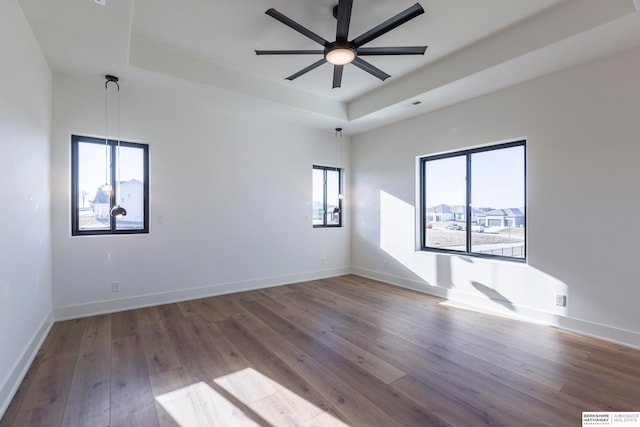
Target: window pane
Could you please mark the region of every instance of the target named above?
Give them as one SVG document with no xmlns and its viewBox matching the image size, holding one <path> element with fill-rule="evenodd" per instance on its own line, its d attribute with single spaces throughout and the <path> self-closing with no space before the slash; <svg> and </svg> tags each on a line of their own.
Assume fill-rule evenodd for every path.
<svg viewBox="0 0 640 427">
<path fill-rule="evenodd" d="M 110 204 L 110 193 L 103 191 L 102 186 L 111 179 L 107 171 L 110 161 L 110 149 L 106 149 L 105 145 L 79 142 L 78 147 L 78 191 L 77 210 L 79 230 L 110 230 L 110 218 L 109 214 Z"/>
<path fill-rule="evenodd" d="M 477 253 L 489 254 L 519 258 L 525 258 L 525 156 L 524 145 L 496 150 L 471 154 L 471 168 L 472 186 L 471 190 L 472 216 L 471 251 Z"/>
<path fill-rule="evenodd" d="M 326 170 L 327 178 L 327 225 L 340 225 L 339 199 L 339 171 Z"/>
<path fill-rule="evenodd" d="M 117 234 L 148 233 L 148 198 L 145 192 L 148 190 L 148 145 L 126 142 L 122 142 L 119 152 L 117 141 L 109 140 L 107 144 L 104 139 L 72 135 L 71 140 L 72 174 L 72 207 L 71 211 L 72 235 Z M 114 219 L 110 214 L 115 202 L 127 210 L 127 215 L 120 219 Z M 109 187 L 104 191 L 105 181 Z"/>
<path fill-rule="evenodd" d="M 466 197 L 466 156 L 457 156 L 426 161 L 424 165 L 424 178 L 425 186 L 424 191 L 425 209 L 425 240 L 424 245 L 427 247 L 440 248 L 461 251 L 466 251 L 465 215 Z"/>
<path fill-rule="evenodd" d="M 340 197 L 340 171 L 332 167 L 326 167 L 313 165 L 313 227 L 341 227 L 341 211 L 342 207 Z"/>
<path fill-rule="evenodd" d="M 120 146 L 120 155 L 116 154 L 116 159 L 120 161 L 119 168 L 116 173 L 120 175 L 116 189 L 116 203 L 126 209 L 128 215 L 116 219 L 116 229 L 120 230 L 127 229 L 144 229 L 144 150 L 140 148 Z"/>
<path fill-rule="evenodd" d="M 323 170 L 319 169 L 313 169 L 313 188 L 312 201 L 313 205 L 312 210 L 313 225 L 323 225 L 324 223 L 323 219 L 324 211 L 324 174 Z"/>
</svg>

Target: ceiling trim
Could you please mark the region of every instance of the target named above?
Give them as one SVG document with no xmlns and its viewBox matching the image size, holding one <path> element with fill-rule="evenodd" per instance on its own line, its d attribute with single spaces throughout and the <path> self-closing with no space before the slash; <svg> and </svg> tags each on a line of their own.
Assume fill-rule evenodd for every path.
<svg viewBox="0 0 640 427">
<path fill-rule="evenodd" d="M 131 38 L 129 60 L 131 66 L 241 94 L 344 122 L 349 133 L 368 130 L 402 119 L 421 114 L 592 60 L 640 44 L 631 21 L 621 19 L 632 14 L 637 18 L 637 0 L 606 2 L 599 0 L 568 0 L 447 56 L 403 78 L 386 84 L 349 102 L 342 102 L 319 96 L 297 88 L 231 69 L 219 64 L 157 45 L 134 33 Z M 415 99 L 422 101 L 417 108 L 404 108 Z M 630 36 L 627 41 L 620 34 Z"/>
<path fill-rule="evenodd" d="M 167 85 L 175 83 L 176 89 L 186 89 L 189 83 L 222 108 L 229 108 L 230 100 L 237 100 L 236 108 L 245 113 L 287 117 L 306 126 L 343 127 L 346 135 L 360 133 L 417 115 L 422 114 L 628 49 L 640 46 L 640 0 L 541 0 L 547 7 L 528 9 L 539 12 L 515 15 L 528 17 L 506 27 L 488 23 L 485 30 L 474 29 L 476 36 L 457 46 L 466 46 L 453 52 L 443 46 L 441 55 L 422 68 L 388 81 L 355 98 L 331 97 L 324 91 L 316 93 L 262 74 L 263 67 L 254 61 L 249 48 L 268 44 L 270 39 L 281 40 L 286 32 L 278 26 L 263 26 L 268 17 L 254 12 L 260 3 L 251 5 L 227 0 L 195 0 L 192 9 L 186 8 L 174 30 L 188 26 L 194 10 L 211 11 L 215 2 L 237 11 L 251 11 L 249 22 L 235 23 L 233 19 L 215 16 L 217 25 L 228 30 L 240 25 L 249 25 L 261 29 L 257 40 L 215 38 L 226 49 L 238 42 L 242 48 L 245 71 L 233 69 L 233 61 L 212 58 L 172 46 L 172 33 L 162 32 L 163 38 L 148 37 L 145 25 L 136 26 L 135 12 L 145 5 L 155 11 L 155 0 L 120 0 L 103 7 L 86 0 L 68 0 L 56 5 L 38 0 L 19 0 L 50 66 L 57 73 L 101 75 L 108 73 L 147 82 L 153 76 L 166 78 Z M 455 17 L 457 35 L 464 34 L 465 21 L 460 18 L 470 7 L 447 2 L 447 8 L 432 7 L 431 25 L 442 25 Z M 152 15 L 160 21 L 149 21 L 153 28 L 171 28 L 174 17 L 166 14 Z M 195 19 L 194 34 L 202 33 L 203 19 Z M 315 3 L 307 8 L 308 15 L 313 17 L 320 5 Z M 445 26 L 437 31 L 444 41 L 448 35 Z M 505 4 L 513 0 L 496 0 L 495 4 Z M 479 34 L 489 34 L 478 41 Z M 476 5 L 475 13 L 482 9 Z"/>
<path fill-rule="evenodd" d="M 346 105 L 341 102 L 313 94 L 284 84 L 278 83 L 228 68 L 210 61 L 165 48 L 152 43 L 140 36 L 134 34 L 131 38 L 131 44 L 129 54 L 129 65 L 135 67 L 193 82 L 199 83 L 281 104 L 309 112 L 347 121 Z"/>
<path fill-rule="evenodd" d="M 456 53 L 450 55 L 401 79 L 383 86 L 348 103 L 348 119 L 354 121 L 394 105 L 402 104 L 413 98 L 429 98 L 431 92 L 520 58 L 569 40 L 577 40 L 580 35 L 588 34 L 589 30 L 615 22 L 619 19 L 635 12 L 632 2 L 605 2 L 598 0 L 581 0 L 565 2 L 533 17 L 484 39 Z M 553 64 L 558 61 L 562 63 L 566 61 L 566 57 L 549 57 L 550 63 L 546 70 L 537 63 L 528 64 L 524 61 L 519 61 L 523 67 L 511 69 L 514 73 L 527 75 L 531 79 L 559 69 Z M 591 59 L 612 53 L 606 50 L 594 52 L 593 47 L 586 43 L 571 43 L 576 52 L 566 52 L 577 57 L 587 56 Z M 540 70 L 536 75 L 530 72 L 530 67 Z M 586 55 L 581 50 L 588 50 L 592 55 Z M 574 60 L 570 65 L 578 65 Z M 482 84 L 477 90 L 482 91 Z"/>
</svg>

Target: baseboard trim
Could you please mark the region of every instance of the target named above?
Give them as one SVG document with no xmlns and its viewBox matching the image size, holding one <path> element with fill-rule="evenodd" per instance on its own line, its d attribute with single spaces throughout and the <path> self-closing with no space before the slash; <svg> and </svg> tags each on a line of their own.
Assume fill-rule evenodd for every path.
<svg viewBox="0 0 640 427">
<path fill-rule="evenodd" d="M 487 299 L 478 297 L 469 293 L 429 285 L 424 282 L 390 274 L 358 267 L 352 267 L 352 274 L 417 291 L 448 300 L 464 304 L 468 304 L 499 315 L 512 317 L 531 322 L 557 327 L 564 330 L 599 339 L 632 348 L 640 350 L 640 333 L 630 331 L 575 318 L 562 316 L 525 306 L 515 306 L 517 315 L 510 311 L 504 311 L 496 310 L 494 306 L 487 305 Z"/>
<path fill-rule="evenodd" d="M 448 300 L 472 305 L 502 315 L 519 318 L 527 321 L 554 326 L 569 331 L 615 343 L 640 350 L 640 333 L 617 328 L 571 317 L 566 317 L 525 306 L 516 306 L 517 314 L 498 311 L 492 306 L 488 306 L 485 299 L 463 292 L 430 285 L 422 281 L 358 267 L 339 267 L 331 269 L 288 275 L 268 277 L 253 280 L 223 283 L 201 287 L 114 300 L 103 301 L 85 304 L 56 307 L 53 311 L 54 320 L 58 321 L 128 310 L 201 298 L 272 287 L 348 274 L 353 274 L 401 287 L 421 292 Z"/>
<path fill-rule="evenodd" d="M 208 297 L 253 290 L 337 276 L 351 273 L 351 267 L 338 267 L 335 268 L 289 275 L 275 276 L 243 281 L 222 283 L 201 287 L 118 299 L 102 301 L 84 304 L 55 307 L 53 312 L 55 321 L 59 321 L 123 311 Z"/>
<path fill-rule="evenodd" d="M 3 417 L 14 396 L 33 362 L 39 350 L 43 344 L 54 322 L 53 317 L 53 313 L 50 309 L 19 358 L 10 371 L 8 376 L 0 388 L 0 419 Z"/>
</svg>

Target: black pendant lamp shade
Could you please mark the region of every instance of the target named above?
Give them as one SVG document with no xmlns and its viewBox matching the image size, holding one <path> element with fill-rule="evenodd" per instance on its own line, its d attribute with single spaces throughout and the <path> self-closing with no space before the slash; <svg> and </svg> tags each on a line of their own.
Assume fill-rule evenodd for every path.
<svg viewBox="0 0 640 427">
<path fill-rule="evenodd" d="M 112 208 L 110 212 L 110 215 L 116 218 L 120 218 L 126 216 L 127 214 L 126 209 L 125 209 L 119 205 L 117 206 Z"/>
</svg>

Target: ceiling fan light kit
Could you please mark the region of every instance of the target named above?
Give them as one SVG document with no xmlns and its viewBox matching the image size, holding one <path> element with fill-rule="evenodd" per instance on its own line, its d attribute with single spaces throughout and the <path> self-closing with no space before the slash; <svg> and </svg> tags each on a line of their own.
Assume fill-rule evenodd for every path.
<svg viewBox="0 0 640 427">
<path fill-rule="evenodd" d="M 331 43 L 325 50 L 325 60 L 331 64 L 336 65 L 345 65 L 351 63 L 355 59 L 356 55 L 356 50 L 348 45 L 339 45 L 335 43 Z"/>
<path fill-rule="evenodd" d="M 312 54 L 323 54 L 323 58 L 285 79 L 293 80 L 326 63 L 334 65 L 333 89 L 341 86 L 344 65 L 352 64 L 383 81 L 391 76 L 360 57 L 362 56 L 399 55 L 424 55 L 428 46 L 380 47 L 362 47 L 366 44 L 397 27 L 424 13 L 422 6 L 417 3 L 359 36 L 349 41 L 348 37 L 353 0 L 340 0 L 337 6 L 333 7 L 333 15 L 337 20 L 336 40 L 332 42 L 327 40 L 272 8 L 268 9 L 265 13 L 324 47 L 324 50 L 255 50 L 256 55 L 289 55 Z"/>
</svg>

